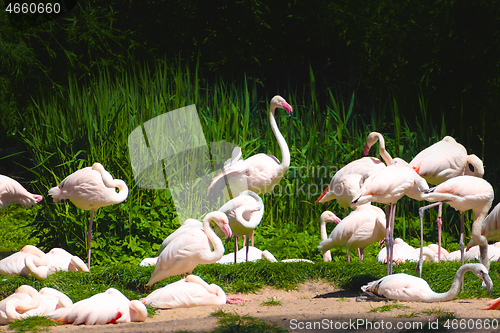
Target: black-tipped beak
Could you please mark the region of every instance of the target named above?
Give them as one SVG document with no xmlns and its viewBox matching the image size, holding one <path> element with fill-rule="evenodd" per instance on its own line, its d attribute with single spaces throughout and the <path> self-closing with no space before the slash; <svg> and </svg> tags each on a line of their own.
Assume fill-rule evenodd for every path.
<svg viewBox="0 0 500 333">
<path fill-rule="evenodd" d="M 487 272 L 483 273 L 483 280 L 485 283 L 488 294 L 489 297 L 490 295 L 493 287 L 493 283 Z"/>
</svg>

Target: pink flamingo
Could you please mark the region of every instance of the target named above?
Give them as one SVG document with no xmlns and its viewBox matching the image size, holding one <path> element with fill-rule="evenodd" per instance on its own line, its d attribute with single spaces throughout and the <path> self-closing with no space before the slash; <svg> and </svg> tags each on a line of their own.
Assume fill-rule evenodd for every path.
<svg viewBox="0 0 500 333">
<path fill-rule="evenodd" d="M 407 261 L 418 262 L 420 249 L 415 248 L 405 242 L 400 238 L 396 238 L 394 242 L 393 251 L 393 263 L 403 263 Z M 423 247 L 423 254 L 425 261 L 436 261 L 436 253 L 428 247 Z M 380 250 L 377 256 L 377 261 L 381 263 L 387 263 L 387 248 L 385 247 Z"/>
<path fill-rule="evenodd" d="M 279 183 L 289 167 L 290 163 L 290 154 L 288 146 L 283 136 L 279 130 L 275 118 L 275 112 L 276 108 L 282 108 L 291 116 L 292 112 L 292 108 L 281 96 L 277 95 L 271 99 L 269 111 L 269 118 L 272 130 L 278 142 L 282 156 L 282 163 L 274 156 L 262 153 L 251 156 L 244 160 L 237 158 L 225 164 L 225 170 L 215 177 L 208 188 L 208 194 L 218 183 L 228 185 L 232 195 L 231 198 L 248 189 L 258 194 L 271 192 L 275 186 Z"/>
<path fill-rule="evenodd" d="M 8 276 L 16 274 L 27 276 L 34 276 L 43 280 L 43 275 L 37 275 L 38 267 L 48 265 L 48 257 L 43 251 L 32 245 L 26 245 L 18 252 L 14 253 L 0 261 L 0 275 Z"/>
<path fill-rule="evenodd" d="M 399 158 L 394 158 L 390 165 L 367 178 L 360 190 L 352 202 L 352 206 L 357 206 L 369 202 L 378 202 L 390 205 L 390 211 L 389 218 L 386 223 L 386 245 L 388 249 L 388 260 L 387 275 L 392 274 L 393 248 L 394 241 L 393 236 L 396 202 L 405 195 L 417 200 L 422 200 L 420 192 L 428 189 L 428 185 L 425 180 L 421 177 L 410 167 L 408 163 Z"/>
<path fill-rule="evenodd" d="M 128 188 L 124 181 L 119 179 L 113 179 L 112 175 L 104 169 L 100 163 L 94 163 L 91 167 L 87 167 L 79 170 L 66 177 L 59 185 L 50 189 L 49 193 L 53 198 L 56 203 L 62 200 L 68 199 L 78 208 L 91 211 L 89 226 L 87 235 L 88 249 L 88 266 L 90 269 L 91 241 L 92 237 L 91 233 L 94 215 L 95 210 L 102 207 L 123 202 L 128 196 Z M 115 191 L 118 187 L 118 192 Z"/>
<path fill-rule="evenodd" d="M 467 271 L 471 271 L 477 276 L 482 279 L 486 285 L 489 295 L 493 286 L 492 281 L 488 274 L 488 270 L 483 264 L 467 264 L 460 267 L 457 271 L 451 286 L 447 292 L 439 293 L 432 291 L 427 282 L 421 278 L 403 273 L 385 276 L 378 280 L 369 283 L 361 288 L 363 292 L 376 299 L 386 299 L 404 301 L 433 302 L 443 302 L 453 300 L 458 294 L 460 281 Z"/>
<path fill-rule="evenodd" d="M 500 241 L 500 204 L 497 204 L 492 210 L 486 217 L 483 223 L 483 228 L 481 234 L 485 236 L 489 240 L 495 240 Z"/>
<path fill-rule="evenodd" d="M 320 217 L 320 236 L 321 242 L 326 240 L 328 237 L 326 225 L 327 223 L 331 223 L 333 222 L 337 224 L 340 223 L 341 219 L 336 216 L 335 214 L 330 211 L 327 210 L 322 213 Z M 323 252 L 323 259 L 326 263 L 332 260 L 331 254 L 329 250 L 327 250 Z M 347 249 L 347 254 L 349 257 L 349 249 Z"/>
<path fill-rule="evenodd" d="M 52 248 L 46 255 L 47 261 L 46 265 L 39 265 L 35 267 L 31 266 L 27 266 L 30 273 L 40 279 L 45 279 L 49 275 L 54 273 L 58 271 L 83 271 L 88 273 L 89 269 L 86 265 L 78 256 L 74 256 L 65 250 L 61 248 Z"/>
<path fill-rule="evenodd" d="M 106 292 L 96 294 L 86 299 L 84 299 L 69 306 L 57 309 L 48 315 L 49 318 L 58 322 L 67 323 L 71 323 L 75 325 L 83 324 L 88 325 L 97 325 L 136 322 L 144 322 L 147 317 L 147 308 L 142 302 L 135 300 L 131 301 L 118 290 L 110 287 Z"/>
<path fill-rule="evenodd" d="M 470 246 L 478 244 L 480 248 L 480 259 L 482 264 L 489 269 L 488 246 L 486 237 L 482 235 L 482 226 L 486 216 L 492 204 L 494 194 L 492 186 L 484 179 L 472 176 L 458 176 L 445 181 L 437 186 L 425 191 L 422 194 L 422 198 L 431 202 L 437 202 L 435 201 L 445 202 L 455 209 L 462 212 L 472 209 L 474 212 L 474 220 L 472 226 Z M 463 237 L 463 214 L 461 221 L 460 248 L 463 266 L 464 260 L 464 249 L 465 247 Z"/>
<path fill-rule="evenodd" d="M 22 318 L 25 318 L 37 316 L 48 316 L 49 313 L 51 313 L 57 309 L 67 307 L 73 304 L 72 300 L 65 294 L 55 289 L 47 287 L 43 287 L 39 292 L 40 301 L 38 307 L 32 309 L 22 314 Z"/>
<path fill-rule="evenodd" d="M 438 185 L 447 180 L 458 176 L 467 175 L 474 176 L 482 178 L 484 174 L 483 162 L 474 154 L 468 155 L 464 146 L 459 143 L 451 136 L 445 136 L 442 140 L 432 145 L 418 153 L 409 164 L 421 176 L 430 184 Z M 437 219 L 438 231 L 438 258 L 440 258 L 442 220 L 441 216 L 442 208 L 442 202 L 422 207 L 420 213 L 422 216 L 424 211 L 434 206 L 438 206 L 438 215 Z"/>
<path fill-rule="evenodd" d="M 329 185 L 320 196 L 315 203 L 324 203 L 336 199 L 339 205 L 344 208 L 346 216 L 347 214 L 346 208 L 349 207 L 354 197 L 359 191 L 364 180 L 386 166 L 379 159 L 372 157 L 364 157 L 349 163 L 338 171 L 333 176 Z M 377 132 L 372 132 L 367 137 L 364 149 L 364 154 L 367 155 L 371 147 L 378 141 L 379 143 L 379 152 L 381 156 L 388 165 L 392 162 L 392 158 L 385 149 L 385 141 L 382 135 Z"/>
<path fill-rule="evenodd" d="M 368 203 L 359 206 L 341 221 L 333 230 L 330 235 L 326 240 L 322 240 L 318 246 L 318 248 L 323 254 L 335 247 L 345 247 L 348 249 L 359 248 L 359 260 L 362 261 L 365 247 L 384 238 L 385 234 L 385 227 L 386 221 L 385 214 L 382 209 Z M 349 251 L 347 257 L 347 261 L 350 262 Z"/>
<path fill-rule="evenodd" d="M 232 234 L 235 238 L 235 243 L 234 262 L 237 263 L 238 241 L 238 237 L 243 235 L 243 244 L 245 244 L 245 239 L 247 235 L 251 235 L 251 246 L 254 246 L 254 242 L 253 237 L 255 228 L 260 224 L 264 213 L 264 205 L 262 199 L 255 193 L 247 189 L 223 205 L 218 211 L 225 213 L 229 220 L 229 224 Z M 248 259 L 248 244 L 246 247 L 246 258 Z M 220 229 L 216 226 L 216 232 L 219 233 Z"/>
<path fill-rule="evenodd" d="M 20 183 L 13 179 L 4 175 L 0 175 L 0 209 L 4 208 L 12 204 L 17 203 L 24 206 L 31 206 L 43 200 L 43 198 L 41 195 L 33 194 L 27 191 Z"/>
<path fill-rule="evenodd" d="M 15 320 L 23 318 L 23 314 L 28 311 L 37 308 L 40 304 L 40 296 L 37 290 L 29 285 L 21 285 L 13 294 L 0 301 L 0 325 L 11 323 Z"/>
<path fill-rule="evenodd" d="M 155 290 L 146 297 L 139 300 L 144 304 L 160 309 L 177 308 L 186 308 L 198 306 L 223 305 L 227 303 L 240 303 L 245 299 L 234 297 L 227 297 L 223 289 L 215 284 L 209 284 L 197 275 L 189 275 L 184 279 L 180 280 Z"/>
<path fill-rule="evenodd" d="M 224 250 L 224 246 L 221 240 L 214 232 L 210 224 L 212 220 L 221 228 L 225 235 L 226 239 L 232 235 L 227 216 L 221 212 L 216 211 L 207 214 L 203 220 L 203 230 L 196 228 L 189 228 L 170 241 L 168 245 L 164 248 L 157 260 L 155 269 L 147 285 L 150 286 L 157 282 L 170 276 L 188 273 L 191 273 L 198 264 L 207 264 L 214 263 L 223 257 Z"/>
</svg>

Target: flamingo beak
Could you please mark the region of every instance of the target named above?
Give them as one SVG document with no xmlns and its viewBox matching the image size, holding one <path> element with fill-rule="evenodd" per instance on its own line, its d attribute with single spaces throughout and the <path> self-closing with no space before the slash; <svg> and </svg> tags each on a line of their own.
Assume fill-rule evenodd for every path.
<svg viewBox="0 0 500 333">
<path fill-rule="evenodd" d="M 282 103 L 281 103 L 283 108 L 287 113 L 289 117 L 289 119 L 292 115 L 293 109 L 290 104 L 289 105 L 286 101 L 282 101 Z"/>
<path fill-rule="evenodd" d="M 232 231 L 228 224 L 224 224 L 221 226 L 221 230 L 224 232 L 225 238 L 225 243 L 227 244 L 229 240 L 232 236 Z"/>
<path fill-rule="evenodd" d="M 370 148 L 367 144 L 366 146 L 365 144 L 363 152 L 365 156 L 367 156 L 369 152 Z"/>
<path fill-rule="evenodd" d="M 482 278 L 485 283 L 488 294 L 489 297 L 490 295 L 493 287 L 493 283 L 490 277 L 487 272 L 483 272 L 482 277 Z"/>
</svg>

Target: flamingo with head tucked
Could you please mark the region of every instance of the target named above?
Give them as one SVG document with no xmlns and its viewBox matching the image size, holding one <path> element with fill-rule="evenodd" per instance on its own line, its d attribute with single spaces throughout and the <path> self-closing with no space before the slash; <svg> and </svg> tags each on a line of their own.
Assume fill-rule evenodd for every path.
<svg viewBox="0 0 500 333">
<path fill-rule="evenodd" d="M 224 246 L 221 240 L 214 232 L 210 224 L 212 220 L 221 228 L 225 235 L 226 239 L 232 236 L 227 216 L 223 212 L 214 211 L 206 215 L 203 220 L 203 230 L 196 228 L 190 228 L 173 239 L 163 250 L 157 260 L 155 269 L 147 285 L 150 286 L 157 282 L 170 276 L 188 273 L 191 273 L 198 264 L 205 264 L 214 263 L 222 257 L 224 252 Z"/>
<path fill-rule="evenodd" d="M 40 295 L 36 289 L 28 285 L 22 285 L 17 289 L 15 293 L 7 297 L 0 302 L 0 325 L 5 324 L 11 323 L 15 320 L 23 318 L 23 314 L 30 310 L 37 308 L 40 304 Z"/>
<path fill-rule="evenodd" d="M 225 164 L 225 169 L 213 179 L 208 189 L 208 193 L 215 188 L 221 188 L 228 184 L 231 193 L 230 198 L 235 197 L 245 190 L 250 190 L 258 194 L 267 193 L 271 192 L 275 186 L 279 183 L 289 167 L 290 163 L 290 152 L 287 144 L 283 136 L 279 130 L 275 118 L 275 109 L 282 108 L 291 116 L 292 112 L 292 108 L 283 97 L 277 95 L 271 99 L 269 111 L 269 119 L 272 130 L 277 140 L 281 151 L 282 159 L 281 164 L 275 156 L 262 153 L 251 156 L 244 160 L 237 158 Z M 241 154 L 236 155 L 241 156 Z"/>
<path fill-rule="evenodd" d="M 100 163 L 94 163 L 91 167 L 87 167 L 79 170 L 66 177 L 59 185 L 50 189 L 49 193 L 53 198 L 55 202 L 67 199 L 80 209 L 91 211 L 89 226 L 87 235 L 88 249 L 88 266 L 90 269 L 91 242 L 92 236 L 91 234 L 94 214 L 95 210 L 102 207 L 123 202 L 128 196 L 128 188 L 124 181 L 119 179 L 113 179 L 112 175 L 104 169 Z"/>
<path fill-rule="evenodd" d="M 27 191 L 20 183 L 13 179 L 4 175 L 0 175 L 0 209 L 4 208 L 10 205 L 15 203 L 19 204 L 23 206 L 31 206 L 43 200 L 42 196 L 37 194 L 33 194 Z"/>
<path fill-rule="evenodd" d="M 46 278 L 42 275 L 36 273 L 39 271 L 38 267 L 45 267 L 48 263 L 48 257 L 43 251 L 32 245 L 26 245 L 18 252 L 14 253 L 0 261 L 0 275 L 8 276 L 17 274 L 25 276 L 34 276 L 41 279 Z"/>
</svg>

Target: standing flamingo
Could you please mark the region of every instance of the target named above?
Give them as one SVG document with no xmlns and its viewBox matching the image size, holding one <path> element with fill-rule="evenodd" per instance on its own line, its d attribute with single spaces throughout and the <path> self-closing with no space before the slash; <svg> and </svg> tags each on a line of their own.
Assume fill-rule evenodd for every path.
<svg viewBox="0 0 500 333">
<path fill-rule="evenodd" d="M 251 246 L 254 246 L 253 234 L 255 229 L 260 223 L 264 213 L 264 205 L 262 199 L 255 193 L 249 190 L 246 190 L 236 197 L 232 199 L 222 206 L 218 211 L 227 215 L 232 233 L 235 239 L 235 251 L 234 257 L 235 263 L 237 262 L 238 242 L 238 237 L 243 235 L 243 244 L 245 244 L 245 238 L 247 235 L 251 235 Z M 246 256 L 248 261 L 248 244 L 246 248 Z M 216 226 L 216 232 L 219 230 Z"/>
<path fill-rule="evenodd" d="M 320 233 L 321 241 L 325 241 L 328 237 L 326 226 L 327 223 L 331 223 L 333 222 L 337 224 L 340 223 L 341 219 L 336 216 L 335 214 L 330 211 L 327 210 L 322 213 L 320 217 Z M 323 254 L 323 261 L 328 262 L 332 260 L 331 254 L 329 250 L 325 250 Z M 349 249 L 347 249 L 347 253 L 349 257 Z"/>
<path fill-rule="evenodd" d="M 25 206 L 31 206 L 43 200 L 43 198 L 41 195 L 33 194 L 27 191 L 20 183 L 13 179 L 4 175 L 0 175 L 0 210 L 12 204 L 16 203 Z"/>
<path fill-rule="evenodd" d="M 382 209 L 368 203 L 359 206 L 346 217 L 334 228 L 329 237 L 318 245 L 318 249 L 323 253 L 335 247 L 345 247 L 348 249 L 359 248 L 359 260 L 362 261 L 365 247 L 384 238 L 385 234 L 385 227 L 386 221 L 385 214 Z M 350 262 L 349 252 L 348 251 L 347 261 Z"/>
<path fill-rule="evenodd" d="M 56 203 L 62 200 L 68 199 L 76 206 L 81 209 L 91 211 L 89 226 L 87 235 L 88 249 L 88 266 L 90 269 L 91 242 L 92 236 L 91 234 L 94 214 L 95 210 L 102 207 L 123 202 L 128 196 L 128 188 L 124 181 L 119 179 L 113 179 L 112 175 L 104 169 L 100 163 L 94 163 L 91 167 L 87 167 L 79 170 L 66 177 L 59 185 L 50 189 L 49 193 L 53 198 Z M 118 192 L 115 191 L 118 187 Z"/>
<path fill-rule="evenodd" d="M 388 249 L 388 260 L 387 275 L 392 274 L 392 250 L 394 242 L 393 236 L 396 202 L 405 195 L 417 200 L 422 200 L 421 196 L 421 192 L 429 188 L 425 180 L 421 177 L 410 167 L 408 163 L 399 158 L 394 158 L 391 164 L 368 178 L 352 202 L 353 207 L 369 202 L 375 202 L 384 203 L 390 206 L 390 213 L 386 223 L 386 245 Z"/>
<path fill-rule="evenodd" d="M 489 269 L 488 246 L 486 237 L 482 235 L 483 222 L 492 204 L 494 194 L 492 186 L 484 179 L 472 176 L 460 176 L 449 179 L 437 186 L 425 191 L 422 195 L 423 199 L 432 202 L 438 201 L 447 203 L 456 210 L 463 212 L 472 209 L 474 212 L 474 220 L 472 226 L 470 246 L 474 244 L 478 244 L 481 252 L 480 259 L 482 264 Z M 460 245 L 462 262 L 464 262 L 464 249 L 465 247 L 463 237 L 463 217 L 461 223 Z"/>
<path fill-rule="evenodd" d="M 430 184 L 438 185 L 447 180 L 458 176 L 467 175 L 474 176 L 482 178 L 484 174 L 483 162 L 474 154 L 468 155 L 464 146 L 459 143 L 451 136 L 445 136 L 442 140 L 432 145 L 418 153 L 409 164 L 421 176 Z M 438 205 L 438 215 L 437 219 L 438 231 L 438 258 L 440 258 L 442 221 L 441 217 L 442 207 L 442 203 L 438 202 L 437 204 L 429 205 L 421 208 L 420 215 L 426 210 Z"/>
<path fill-rule="evenodd" d="M 214 263 L 222 257 L 224 252 L 224 246 L 221 240 L 214 232 L 210 224 L 212 220 L 221 228 L 225 235 L 226 240 L 232 235 L 227 216 L 221 212 L 216 211 L 207 214 L 203 220 L 203 231 L 196 228 L 190 228 L 173 239 L 163 250 L 158 258 L 154 271 L 147 285 L 150 286 L 157 282 L 170 276 L 188 273 L 191 273 L 198 264 L 207 264 Z M 212 245 L 214 249 L 212 252 Z"/>
<path fill-rule="evenodd" d="M 344 208 L 346 216 L 347 214 L 346 208 L 349 207 L 354 197 L 359 191 L 365 179 L 381 169 L 385 168 L 386 165 L 378 159 L 373 157 L 364 157 L 349 163 L 338 171 L 333 176 L 329 185 L 320 196 L 315 203 L 324 203 L 336 199 L 339 205 Z M 367 137 L 364 149 L 364 155 L 368 155 L 370 149 L 378 140 L 379 144 L 379 153 L 387 165 L 391 164 L 392 158 L 385 149 L 385 141 L 382 135 L 377 132 L 372 132 Z"/>
<path fill-rule="evenodd" d="M 492 281 L 488 274 L 488 270 L 483 264 L 467 264 L 460 267 L 456 273 L 450 289 L 446 292 L 442 293 L 437 293 L 431 290 L 427 282 L 421 278 L 404 273 L 400 273 L 386 276 L 378 280 L 370 282 L 366 285 L 361 287 L 362 291 L 375 298 L 380 298 L 393 300 L 406 301 L 431 302 L 443 302 L 453 300 L 458 294 L 460 281 L 467 271 L 471 271 L 477 276 L 483 280 L 490 295 L 493 285 Z"/>
<path fill-rule="evenodd" d="M 283 136 L 278 129 L 275 117 L 275 112 L 276 108 L 283 108 L 291 117 L 292 111 L 292 107 L 281 96 L 277 95 L 271 99 L 269 111 L 269 118 L 272 130 L 278 142 L 282 156 L 282 163 L 274 156 L 262 153 L 251 156 L 244 160 L 239 159 L 226 163 L 224 171 L 222 172 L 213 179 L 208 189 L 208 194 L 218 184 L 228 185 L 232 195 L 231 198 L 248 189 L 258 194 L 267 193 L 271 192 L 275 186 L 279 183 L 289 167 L 290 163 L 290 154 L 288 146 Z"/>
</svg>

